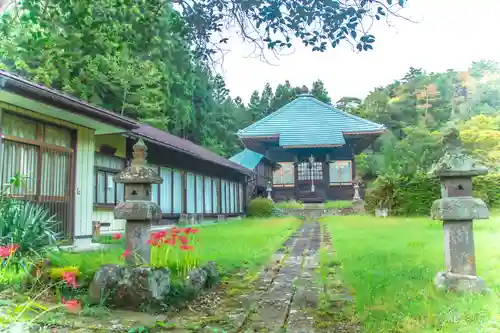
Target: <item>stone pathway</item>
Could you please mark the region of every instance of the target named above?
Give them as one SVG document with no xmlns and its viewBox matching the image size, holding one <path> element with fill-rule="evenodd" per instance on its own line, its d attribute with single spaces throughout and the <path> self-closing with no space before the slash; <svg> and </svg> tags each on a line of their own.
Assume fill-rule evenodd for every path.
<svg viewBox="0 0 500 333">
<path fill-rule="evenodd" d="M 359 332 L 359 327 L 348 318 L 343 317 L 342 312 L 345 303 L 352 300 L 342 285 L 339 272 L 339 267 L 335 267 L 333 250 L 330 237 L 325 225 L 321 225 L 314 216 L 314 211 L 295 233 L 285 243 L 283 247 L 274 254 L 269 262 L 257 276 L 239 275 L 232 278 L 230 284 L 204 296 L 176 315 L 168 316 L 140 314 L 145 318 L 137 318 L 127 315 L 128 320 L 137 322 L 134 326 L 155 327 L 152 332 L 190 333 L 194 332 L 243 333 L 267 332 L 272 333 L 350 333 Z M 123 332 L 118 328 L 112 327 L 109 321 L 108 332 Z M 60 332 L 91 332 L 96 330 L 70 330 Z M 90 327 L 83 322 L 78 327 Z M 320 263 L 320 252 L 325 255 Z M 125 323 L 115 317 L 116 321 Z M 104 324 L 100 329 L 106 329 Z M 329 258 L 326 263 L 324 258 Z"/>
<path fill-rule="evenodd" d="M 219 332 L 242 333 L 260 332 L 299 333 L 341 332 L 358 332 L 355 328 L 339 323 L 327 321 L 323 328 L 316 328 L 318 319 L 318 302 L 320 295 L 326 287 L 318 277 L 317 271 L 320 265 L 319 249 L 323 245 L 326 251 L 331 252 L 330 238 L 327 232 L 323 234 L 320 223 L 312 218 L 302 225 L 293 236 L 286 241 L 283 248 L 273 255 L 270 262 L 261 272 L 258 279 L 251 285 L 251 291 L 232 298 L 230 302 L 220 306 L 218 311 L 214 316 L 218 320 L 204 328 L 203 332 Z M 336 300 L 346 301 L 350 299 L 346 293 L 335 287 Z M 180 329 L 177 332 L 188 332 Z M 340 283 L 336 287 L 341 287 Z"/>
</svg>

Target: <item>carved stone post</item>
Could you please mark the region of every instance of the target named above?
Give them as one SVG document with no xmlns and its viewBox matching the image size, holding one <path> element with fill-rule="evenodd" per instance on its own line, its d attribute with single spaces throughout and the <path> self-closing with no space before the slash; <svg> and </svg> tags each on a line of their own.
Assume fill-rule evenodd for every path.
<svg viewBox="0 0 500 333">
<path fill-rule="evenodd" d="M 140 138 L 133 147 L 133 157 L 131 165 L 115 176 L 113 178 L 116 183 L 124 183 L 125 201 L 117 205 L 114 210 L 114 215 L 116 219 L 126 219 L 125 236 L 126 248 L 132 253 L 126 257 L 127 264 L 134 267 L 142 262 L 150 263 L 150 245 L 147 243 L 150 236 L 150 229 L 153 221 L 161 218 L 161 209 L 157 204 L 151 201 L 152 197 L 152 184 L 159 184 L 163 183 L 163 179 L 150 168 L 146 166 L 147 147 Z"/>
<path fill-rule="evenodd" d="M 267 199 L 271 201 L 273 201 L 272 196 L 272 185 L 270 181 L 269 181 L 266 189 L 267 193 Z"/>
<path fill-rule="evenodd" d="M 361 198 L 359 192 L 359 187 L 360 187 L 358 183 L 355 183 L 353 187 L 354 188 L 354 192 L 353 201 L 356 202 L 361 200 Z"/>
<path fill-rule="evenodd" d="M 443 220 L 444 236 L 444 245 L 446 264 L 446 272 L 441 272 L 436 276 L 435 283 L 438 288 L 453 291 L 464 291 L 481 292 L 487 290 L 484 281 L 476 275 L 476 269 L 473 230 L 473 219 L 488 219 L 488 210 L 486 204 L 480 199 L 472 197 L 472 176 L 487 174 L 488 169 L 477 164 L 468 156 L 462 152 L 458 130 L 452 129 L 443 137 L 446 144 L 446 152 L 443 158 L 434 165 L 431 173 L 441 178 L 441 199 L 436 200 L 433 204 L 431 211 L 432 218 Z"/>
</svg>

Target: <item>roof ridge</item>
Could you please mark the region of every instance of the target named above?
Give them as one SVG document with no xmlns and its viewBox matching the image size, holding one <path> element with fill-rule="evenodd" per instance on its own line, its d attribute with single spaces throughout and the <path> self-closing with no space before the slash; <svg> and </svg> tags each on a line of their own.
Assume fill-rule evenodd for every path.
<svg viewBox="0 0 500 333">
<path fill-rule="evenodd" d="M 331 110 L 344 115 L 348 117 L 352 118 L 358 121 L 362 122 L 379 127 L 380 129 L 385 128 L 384 124 L 379 124 L 363 118 L 357 116 L 344 111 L 337 108 L 332 105 L 325 103 L 314 97 L 308 97 L 316 103 L 320 105 L 328 107 Z"/>
<path fill-rule="evenodd" d="M 266 120 L 266 121 L 280 114 L 286 109 L 298 101 L 298 98 L 295 98 L 294 100 L 288 103 L 279 109 L 270 114 L 263 118 L 257 121 L 243 129 L 238 131 L 237 133 L 239 134 L 243 134 L 247 131 L 254 128 L 264 121 Z"/>
</svg>

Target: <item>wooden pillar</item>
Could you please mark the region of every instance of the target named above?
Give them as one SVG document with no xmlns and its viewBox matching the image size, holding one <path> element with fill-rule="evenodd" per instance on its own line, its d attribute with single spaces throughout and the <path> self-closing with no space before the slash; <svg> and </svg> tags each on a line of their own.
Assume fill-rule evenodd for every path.
<svg viewBox="0 0 500 333">
<path fill-rule="evenodd" d="M 295 155 L 294 158 L 293 167 L 294 165 L 294 186 L 295 200 L 299 200 L 299 196 L 298 177 L 298 168 L 299 160 L 297 155 Z"/>
</svg>

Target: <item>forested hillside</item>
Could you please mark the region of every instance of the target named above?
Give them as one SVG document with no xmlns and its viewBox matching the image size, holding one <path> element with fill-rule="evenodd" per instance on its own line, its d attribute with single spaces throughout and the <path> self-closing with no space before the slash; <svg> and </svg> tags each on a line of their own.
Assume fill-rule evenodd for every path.
<svg viewBox="0 0 500 333">
<path fill-rule="evenodd" d="M 180 11 L 160 0 L 130 2 L 117 0 L 77 1 L 48 1 L 44 7 L 37 1 L 25 0 L 17 7 L 3 14 L 0 19 L 0 67 L 110 109 L 135 118 L 205 146 L 225 156 L 230 156 L 241 149 L 236 131 L 269 114 L 295 98 L 305 84 L 313 95 L 346 111 L 384 124 L 391 130 L 376 142 L 370 150 L 358 157 L 359 175 L 368 178 L 391 172 L 408 176 L 419 170 L 426 170 L 441 155 L 440 131 L 451 124 L 457 124 L 462 130 L 462 137 L 469 151 L 494 170 L 498 168 L 500 157 L 499 137 L 500 133 L 500 70 L 497 62 L 481 61 L 472 64 L 467 72 L 426 73 L 424 69 L 410 68 L 406 75 L 384 87 L 375 88 L 368 96 L 346 96 L 337 101 L 332 101 L 321 80 L 293 86 L 287 81 L 273 89 L 269 84 L 256 88 L 245 106 L 240 98 L 231 98 L 223 78 L 212 71 L 207 55 L 214 54 L 212 49 L 199 41 L 218 29 L 223 33 L 226 26 L 194 26 L 196 15 L 212 15 L 215 22 L 220 19 L 215 12 L 190 12 Z M 359 39 L 353 19 L 344 28 L 336 26 L 341 33 L 320 35 L 308 44 L 317 52 L 323 38 L 331 40 L 333 47 L 346 38 Z M 364 1 L 360 10 L 343 14 L 359 18 L 370 10 L 380 11 L 369 2 Z M 305 31 L 298 21 L 286 28 L 297 33 L 306 40 L 316 33 Z M 367 47 L 361 46 L 363 50 L 371 49 L 374 37 L 364 37 Z M 254 18 L 262 24 L 272 24 L 272 17 Z M 329 14 L 319 11 L 314 14 L 320 19 L 327 20 Z M 269 39 L 267 47 L 273 48 L 278 45 Z M 302 21 L 310 14 L 304 11 Z M 229 10 L 223 6 L 217 10 Z M 395 5 L 404 5 L 404 0 Z M 289 10 L 304 10 L 297 7 Z"/>
</svg>

